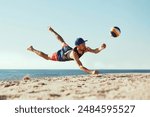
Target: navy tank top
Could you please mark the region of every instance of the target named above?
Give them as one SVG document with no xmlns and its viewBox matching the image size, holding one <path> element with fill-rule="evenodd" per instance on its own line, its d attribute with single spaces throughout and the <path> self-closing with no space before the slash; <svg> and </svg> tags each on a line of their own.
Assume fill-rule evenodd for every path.
<svg viewBox="0 0 150 117">
<path fill-rule="evenodd" d="M 77 54 L 79 58 L 84 54 L 84 51 L 81 55 L 78 51 L 76 46 L 73 50 L 70 46 L 66 46 L 64 47 L 60 50 L 57 52 L 58 57 L 58 61 L 67 61 L 74 60 L 70 57 L 70 53 L 73 51 L 77 53 L 75 54 Z"/>
<path fill-rule="evenodd" d="M 76 52 L 79 58 L 84 54 L 84 51 L 81 55 L 78 51 L 76 46 L 73 50 L 75 51 L 73 52 Z"/>
</svg>

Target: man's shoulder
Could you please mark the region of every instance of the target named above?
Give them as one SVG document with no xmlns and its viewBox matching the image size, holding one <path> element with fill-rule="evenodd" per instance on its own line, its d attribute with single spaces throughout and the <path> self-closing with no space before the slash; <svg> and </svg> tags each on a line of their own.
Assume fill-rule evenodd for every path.
<svg viewBox="0 0 150 117">
<path fill-rule="evenodd" d="M 84 52 L 88 52 L 92 49 L 90 47 L 86 47 L 86 51 Z"/>
</svg>

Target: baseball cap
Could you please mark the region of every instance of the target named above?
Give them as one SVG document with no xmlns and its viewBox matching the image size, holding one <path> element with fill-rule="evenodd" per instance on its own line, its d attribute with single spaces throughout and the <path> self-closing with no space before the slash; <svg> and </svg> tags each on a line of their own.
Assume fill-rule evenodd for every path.
<svg viewBox="0 0 150 117">
<path fill-rule="evenodd" d="M 76 47 L 77 46 L 81 44 L 86 42 L 88 40 L 84 40 L 83 38 L 77 38 L 75 42 Z"/>
</svg>

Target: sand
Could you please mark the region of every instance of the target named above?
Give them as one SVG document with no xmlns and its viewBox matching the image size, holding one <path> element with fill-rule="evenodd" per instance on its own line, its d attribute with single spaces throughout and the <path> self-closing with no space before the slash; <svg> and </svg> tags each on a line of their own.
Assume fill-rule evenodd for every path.
<svg viewBox="0 0 150 117">
<path fill-rule="evenodd" d="M 150 98 L 150 74 L 139 74 L 141 73 L 136 74 L 130 73 L 132 74 L 104 74 L 100 77 L 93 76 L 89 75 L 69 76 L 61 77 L 55 77 L 47 78 L 49 77 L 41 78 L 33 78 L 18 80 L 0 81 L 0 99 L 3 100 L 55 100 L 107 100 L 115 100 L 149 100 Z"/>
</svg>

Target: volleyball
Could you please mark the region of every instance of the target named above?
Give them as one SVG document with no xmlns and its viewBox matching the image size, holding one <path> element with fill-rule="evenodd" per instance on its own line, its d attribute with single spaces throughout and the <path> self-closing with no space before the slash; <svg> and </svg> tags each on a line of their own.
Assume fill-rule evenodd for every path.
<svg viewBox="0 0 150 117">
<path fill-rule="evenodd" d="M 113 27 L 112 27 L 110 32 L 112 37 L 118 37 L 121 33 L 121 31 L 119 27 L 115 26 Z"/>
</svg>

